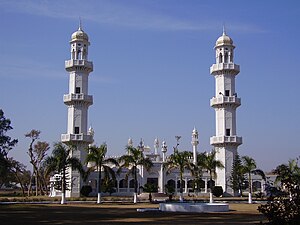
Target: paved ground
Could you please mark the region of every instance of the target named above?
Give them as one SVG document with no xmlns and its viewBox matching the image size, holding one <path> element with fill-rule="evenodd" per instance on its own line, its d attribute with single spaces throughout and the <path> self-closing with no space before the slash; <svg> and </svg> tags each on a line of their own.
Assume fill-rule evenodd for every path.
<svg viewBox="0 0 300 225">
<path fill-rule="evenodd" d="M 18 204 L 14 205 L 0 205 L 0 218 L 1 224 L 7 225 L 14 224 L 82 224 L 168 224 L 185 224 L 187 225 L 196 224 L 259 224 L 264 218 L 257 210 L 258 204 L 230 204 L 230 211 L 223 213 L 184 213 L 162 212 L 153 211 L 147 212 L 137 212 L 136 208 L 157 208 L 158 204 L 103 204 L 99 205 L 93 204 L 69 204 L 65 205 L 53 204 Z"/>
</svg>

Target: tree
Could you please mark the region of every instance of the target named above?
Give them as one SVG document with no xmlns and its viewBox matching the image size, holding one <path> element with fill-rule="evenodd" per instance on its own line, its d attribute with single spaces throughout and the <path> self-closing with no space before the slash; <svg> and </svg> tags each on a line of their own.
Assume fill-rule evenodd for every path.
<svg viewBox="0 0 300 225">
<path fill-rule="evenodd" d="M 81 173 L 83 173 L 83 168 L 81 163 L 79 159 L 75 157 L 71 157 L 71 153 L 74 149 L 75 148 L 71 144 L 67 144 L 67 145 L 60 142 L 54 144 L 54 148 L 52 152 L 52 155 L 46 158 L 45 162 L 47 170 L 46 169 L 47 173 L 54 172 L 60 174 L 61 174 L 61 189 L 62 193 L 61 204 L 65 204 L 66 200 L 65 199 L 65 193 L 69 188 L 70 182 L 68 178 L 69 178 L 68 168 L 72 168 L 73 170 L 77 170 Z"/>
<path fill-rule="evenodd" d="M 191 168 L 191 164 L 190 160 L 192 156 L 192 152 L 185 151 L 181 152 L 180 153 L 177 149 L 174 153 L 169 156 L 165 165 L 167 168 L 167 172 L 169 172 L 172 170 L 177 169 L 179 170 L 180 182 L 180 200 L 182 203 L 183 199 L 183 174 L 185 169 L 189 169 Z"/>
<path fill-rule="evenodd" d="M 115 180 L 115 173 L 111 166 L 116 166 L 119 164 L 118 163 L 115 159 L 111 158 L 105 158 L 106 156 L 107 150 L 107 146 L 104 142 L 100 147 L 94 146 L 89 147 L 88 149 L 88 153 L 86 159 L 86 163 L 93 163 L 93 166 L 90 168 L 98 171 L 98 181 L 97 190 L 98 194 L 97 203 L 100 204 L 101 202 L 101 182 L 102 170 L 104 171 L 105 177 L 109 178 L 109 177 Z"/>
<path fill-rule="evenodd" d="M 194 177 L 194 189 L 196 192 L 197 194 L 200 190 L 200 181 L 202 177 L 203 173 L 204 166 L 205 154 L 206 153 L 198 153 L 197 156 L 197 162 L 196 164 L 192 163 L 190 164 L 190 168 L 189 168 L 193 177 Z"/>
<path fill-rule="evenodd" d="M 134 203 L 137 203 L 138 182 L 137 177 L 138 171 L 138 167 L 143 167 L 148 171 L 150 170 L 153 165 L 151 159 L 145 157 L 142 151 L 142 150 L 139 149 L 131 146 L 127 146 L 126 148 L 127 154 L 120 157 L 119 160 L 120 166 L 118 171 L 119 173 L 121 169 L 125 168 L 129 169 L 128 170 L 126 174 L 126 178 L 127 180 L 130 175 L 133 177 L 134 181 Z"/>
<path fill-rule="evenodd" d="M 38 190 L 42 191 L 41 192 L 42 195 L 43 193 L 43 189 L 45 189 L 48 195 L 48 192 L 46 183 L 46 177 L 44 172 L 43 163 L 45 159 L 47 153 L 50 148 L 49 143 L 45 142 L 38 141 L 34 146 L 33 151 L 33 160 L 35 169 L 36 187 L 36 194 L 38 194 Z"/>
<path fill-rule="evenodd" d="M 11 165 L 8 156 L 9 151 L 18 143 L 18 139 L 13 139 L 9 136 L 5 134 L 12 129 L 11 123 L 10 119 L 5 118 L 4 113 L 2 109 L 0 109 L 0 188 L 6 181 L 7 183 L 8 174 L 10 173 Z"/>
<path fill-rule="evenodd" d="M 216 159 L 216 151 L 214 150 L 209 153 L 207 153 L 205 154 L 204 163 L 204 169 L 205 169 L 209 172 L 210 178 L 210 203 L 214 202 L 213 201 L 212 196 L 213 181 L 213 178 L 216 178 L 216 168 L 224 168 L 224 166 L 221 161 L 217 160 Z"/>
<path fill-rule="evenodd" d="M 236 192 L 237 192 L 237 190 L 242 197 L 242 190 L 244 189 L 245 183 L 244 167 L 243 167 L 241 159 L 239 155 L 240 154 L 237 154 L 233 162 L 233 164 L 230 178 L 231 184 L 232 189 Z"/>
<path fill-rule="evenodd" d="M 28 190 L 28 196 L 30 196 L 30 193 L 32 189 L 32 180 L 34 175 L 35 175 L 36 181 L 37 184 L 37 172 L 36 159 L 34 154 L 33 145 L 34 147 L 34 142 L 38 139 L 41 132 L 41 131 L 33 129 L 34 130 L 32 130 L 26 134 L 25 133 L 25 137 L 27 137 L 31 139 L 31 140 L 27 154 L 29 155 L 30 159 L 30 163 L 31 163 L 33 168 L 33 172 L 31 176 L 30 182 Z M 36 195 L 38 195 L 37 186 L 36 184 Z"/>
<path fill-rule="evenodd" d="M 258 211 L 259 211 L 265 215 L 271 224 L 299 224 L 300 218 L 300 168 L 298 164 L 298 160 L 290 160 L 288 164 L 282 164 L 276 167 L 277 168 L 273 171 L 277 174 L 276 178 L 277 182 L 281 182 L 282 186 L 278 188 L 274 187 L 272 189 L 273 192 L 276 192 L 276 195 L 271 194 L 268 198 L 268 202 L 258 207 Z M 277 193 L 285 193 L 289 194 L 289 198 L 286 197 L 286 195 L 277 195 Z"/>
<path fill-rule="evenodd" d="M 158 191 L 158 188 L 156 184 L 151 183 L 147 183 L 142 187 L 143 191 L 144 192 L 149 193 L 149 202 L 152 202 L 152 193 L 154 193 Z"/>
<path fill-rule="evenodd" d="M 248 156 L 243 156 L 242 159 L 243 163 L 243 167 L 244 173 L 246 173 L 248 176 L 249 194 L 248 203 L 251 204 L 252 202 L 252 174 L 257 174 L 261 175 L 264 180 L 265 180 L 265 176 L 262 170 L 258 169 L 257 168 L 256 163 L 254 159 Z"/>
</svg>

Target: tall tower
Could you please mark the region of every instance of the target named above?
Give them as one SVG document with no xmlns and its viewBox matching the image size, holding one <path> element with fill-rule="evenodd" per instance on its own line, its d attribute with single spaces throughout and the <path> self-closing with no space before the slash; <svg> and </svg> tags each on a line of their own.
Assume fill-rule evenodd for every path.
<svg viewBox="0 0 300 225">
<path fill-rule="evenodd" d="M 197 147 L 199 143 L 198 138 L 198 132 L 196 128 L 194 127 L 193 131 L 192 132 L 192 139 L 191 143 L 193 147 L 193 163 L 196 164 L 197 162 Z"/>
<path fill-rule="evenodd" d="M 216 169 L 217 174 L 216 185 L 223 187 L 224 192 L 231 195 L 235 194 L 229 184 L 230 175 L 231 175 L 233 161 L 237 153 L 238 146 L 242 144 L 242 138 L 237 136 L 236 125 L 236 110 L 241 104 L 241 99 L 237 97 L 237 94 L 235 88 L 235 77 L 240 71 L 240 66 L 234 63 L 234 49 L 235 47 L 231 38 L 226 34 L 223 28 L 223 34 L 217 39 L 215 48 L 216 56 L 216 63 L 210 67 L 210 72 L 215 78 L 215 96 L 210 101 L 210 105 L 215 109 L 216 121 L 216 135 L 210 138 L 210 144 L 213 145 L 216 152 L 216 159 L 221 161 L 224 165 L 224 169 Z"/>
<path fill-rule="evenodd" d="M 88 60 L 88 46 L 90 45 L 87 34 L 82 29 L 80 25 L 77 31 L 72 34 L 70 43 L 71 51 L 71 59 L 66 61 L 65 62 L 65 68 L 68 73 L 69 71 L 69 93 L 63 96 L 64 103 L 68 108 L 68 116 L 67 133 L 61 135 L 61 141 L 64 143 L 69 143 L 76 146 L 76 150 L 71 153 L 73 157 L 77 157 L 81 162 L 85 162 L 86 150 L 89 144 L 93 143 L 93 135 L 90 131 L 89 133 L 87 124 L 88 120 L 88 107 L 93 104 L 93 96 L 88 95 L 88 81 L 89 73 L 93 71 L 93 63 Z M 66 194 L 67 197 L 76 197 L 80 196 L 80 191 L 82 184 L 82 180 L 78 171 L 73 171 L 70 167 L 70 177 L 71 185 L 70 189 Z"/>
</svg>

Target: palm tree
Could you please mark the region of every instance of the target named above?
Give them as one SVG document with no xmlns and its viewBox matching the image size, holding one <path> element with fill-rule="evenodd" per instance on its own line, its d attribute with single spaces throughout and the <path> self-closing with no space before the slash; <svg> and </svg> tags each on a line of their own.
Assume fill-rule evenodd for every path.
<svg viewBox="0 0 300 225">
<path fill-rule="evenodd" d="M 218 160 L 216 160 L 216 151 L 214 150 L 209 153 L 203 154 L 205 155 L 204 162 L 204 169 L 205 169 L 209 172 L 210 178 L 210 203 L 214 202 L 213 201 L 212 194 L 213 183 L 212 185 L 213 178 L 216 178 L 216 169 L 219 168 L 224 168 L 224 166 L 222 162 Z"/>
<path fill-rule="evenodd" d="M 130 175 L 133 177 L 134 181 L 134 203 L 137 203 L 137 197 L 138 183 L 137 178 L 138 168 L 139 166 L 143 166 L 148 172 L 153 165 L 151 159 L 145 157 L 143 153 L 140 149 L 130 146 L 126 146 L 126 148 L 127 154 L 120 157 L 119 160 L 120 166 L 118 171 L 119 173 L 122 168 L 128 168 L 128 172 L 126 174 L 126 181 Z"/>
<path fill-rule="evenodd" d="M 183 199 L 183 174 L 185 169 L 189 169 L 191 168 L 191 164 L 190 160 L 192 156 L 192 152 L 185 151 L 181 152 L 180 152 L 176 150 L 173 154 L 170 155 L 165 165 L 167 168 L 167 172 L 169 172 L 174 169 L 178 169 L 179 170 L 180 178 L 180 200 L 182 203 Z"/>
<path fill-rule="evenodd" d="M 196 164 L 192 163 L 190 164 L 190 168 L 191 174 L 194 178 L 194 188 L 197 193 L 200 189 L 200 181 L 202 177 L 204 165 L 205 153 L 198 153 L 197 156 L 197 162 Z"/>
<path fill-rule="evenodd" d="M 73 151 L 74 147 L 75 146 L 70 145 L 66 145 L 60 142 L 54 144 L 54 148 L 52 152 L 52 156 L 48 157 L 45 162 L 47 170 L 47 175 L 51 172 L 55 172 L 61 174 L 61 189 L 62 193 L 61 204 L 65 204 L 66 200 L 65 197 L 65 193 L 68 188 L 69 183 L 68 183 L 67 179 L 68 175 L 68 170 L 70 167 L 74 170 L 78 170 L 81 174 L 83 171 L 82 165 L 79 159 L 75 157 L 71 157 L 71 152 Z"/>
<path fill-rule="evenodd" d="M 265 175 L 263 171 L 259 169 L 257 169 L 256 163 L 254 159 L 248 156 L 244 156 L 242 157 L 243 165 L 243 170 L 245 174 L 246 172 L 248 176 L 249 192 L 248 203 L 251 204 L 252 202 L 252 179 L 251 175 L 253 174 L 257 174 L 261 176 L 265 181 Z"/>
<path fill-rule="evenodd" d="M 99 147 L 95 146 L 88 147 L 88 151 L 89 151 L 86 158 L 86 163 L 93 163 L 93 166 L 89 169 L 97 170 L 98 172 L 98 181 L 97 190 L 98 194 L 97 203 L 100 204 L 101 202 L 101 178 L 102 174 L 101 173 L 103 169 L 105 175 L 107 178 L 111 177 L 114 181 L 115 179 L 115 173 L 113 169 L 109 166 L 114 166 L 112 165 L 118 166 L 118 162 L 115 159 L 111 158 L 106 158 L 107 148 L 106 142 Z"/>
</svg>

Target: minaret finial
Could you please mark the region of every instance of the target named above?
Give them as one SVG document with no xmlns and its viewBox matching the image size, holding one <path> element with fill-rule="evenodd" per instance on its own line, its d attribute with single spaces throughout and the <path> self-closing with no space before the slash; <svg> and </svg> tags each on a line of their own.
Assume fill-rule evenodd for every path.
<svg viewBox="0 0 300 225">
<path fill-rule="evenodd" d="M 82 30 L 82 24 L 81 17 L 79 17 L 79 26 L 78 30 Z"/>
<path fill-rule="evenodd" d="M 226 34 L 225 24 L 223 22 L 223 35 L 227 35 Z"/>
</svg>

